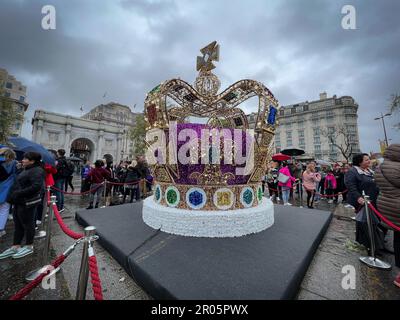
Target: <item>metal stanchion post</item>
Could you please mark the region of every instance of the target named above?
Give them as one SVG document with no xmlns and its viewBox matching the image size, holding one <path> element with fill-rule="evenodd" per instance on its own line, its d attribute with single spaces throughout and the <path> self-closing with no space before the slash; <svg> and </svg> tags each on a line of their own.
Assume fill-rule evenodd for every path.
<svg viewBox="0 0 400 320">
<path fill-rule="evenodd" d="M 303 190 L 302 181 L 303 180 L 299 179 L 299 188 L 300 204 L 300 208 L 303 208 Z"/>
<path fill-rule="evenodd" d="M 43 201 L 43 206 L 41 224 L 40 229 L 35 236 L 35 239 L 41 239 L 46 237 L 45 224 L 48 219 L 47 220 L 48 214 L 49 206 L 47 202 L 47 195 L 49 191 L 50 193 L 50 186 L 48 186 L 45 192 L 44 198 Z"/>
<path fill-rule="evenodd" d="M 87 288 L 89 272 L 88 256 L 88 252 L 90 237 L 94 236 L 96 232 L 96 228 L 92 226 L 90 226 L 85 228 L 85 238 L 83 246 L 82 257 L 79 276 L 78 283 L 78 285 L 76 295 L 76 300 L 85 300 Z"/>
<path fill-rule="evenodd" d="M 375 257 L 375 242 L 374 235 L 373 224 L 369 210 L 368 203 L 369 205 L 369 196 L 365 195 L 365 193 L 363 190 L 363 195 L 365 202 L 365 206 L 368 228 L 368 229 L 370 240 L 371 246 L 370 244 L 371 256 L 361 257 L 359 258 L 361 262 L 362 262 L 370 267 L 374 268 L 387 270 L 391 269 L 391 265 Z"/>
<path fill-rule="evenodd" d="M 104 188 L 103 199 L 104 203 L 102 207 L 103 208 L 107 206 L 107 196 L 106 198 L 107 192 L 107 180 L 105 180 L 104 183 Z"/>
<path fill-rule="evenodd" d="M 46 240 L 43 254 L 42 261 L 43 267 L 40 268 L 29 273 L 28 274 L 25 278 L 28 282 L 33 280 L 39 275 L 45 271 L 50 267 L 52 267 L 48 264 L 49 262 L 49 257 L 50 247 L 51 233 L 52 223 L 54 215 L 53 214 L 53 207 L 56 203 L 56 196 L 51 196 L 51 202 L 47 221 L 46 232 L 47 237 Z M 55 271 L 56 272 L 60 271 L 58 267 Z"/>
</svg>

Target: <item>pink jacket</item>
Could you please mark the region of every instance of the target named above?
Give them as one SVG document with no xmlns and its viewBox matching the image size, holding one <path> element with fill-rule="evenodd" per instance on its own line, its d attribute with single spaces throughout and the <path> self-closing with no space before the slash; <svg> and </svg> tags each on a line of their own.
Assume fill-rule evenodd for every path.
<svg viewBox="0 0 400 320">
<path fill-rule="evenodd" d="M 326 189 L 328 189 L 328 181 L 331 181 L 332 187 L 334 189 L 336 189 L 337 185 L 337 183 L 336 179 L 334 175 L 329 173 L 325 178 L 324 187 Z"/>
<path fill-rule="evenodd" d="M 285 184 L 281 182 L 278 182 L 278 186 L 290 187 L 291 189 L 292 185 L 292 180 L 294 183 L 295 179 L 292 175 L 291 177 L 291 175 L 288 167 L 283 167 L 278 171 L 281 173 L 290 177 L 288 181 Z"/>
<path fill-rule="evenodd" d="M 303 174 L 303 184 L 307 191 L 308 190 L 315 190 L 316 188 L 316 183 L 320 181 L 321 181 L 321 175 L 318 173 L 312 172 L 308 173 L 306 169 Z"/>
</svg>

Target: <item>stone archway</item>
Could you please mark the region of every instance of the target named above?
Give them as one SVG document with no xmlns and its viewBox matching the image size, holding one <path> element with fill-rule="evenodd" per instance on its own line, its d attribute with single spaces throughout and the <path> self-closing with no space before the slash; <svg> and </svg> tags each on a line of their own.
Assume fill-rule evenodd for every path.
<svg viewBox="0 0 400 320">
<path fill-rule="evenodd" d="M 92 162 L 94 162 L 96 156 L 94 143 L 89 139 L 87 138 L 79 138 L 74 140 L 71 144 L 70 151 L 70 155 L 76 157 L 80 158 L 84 160 L 88 160 Z"/>
</svg>

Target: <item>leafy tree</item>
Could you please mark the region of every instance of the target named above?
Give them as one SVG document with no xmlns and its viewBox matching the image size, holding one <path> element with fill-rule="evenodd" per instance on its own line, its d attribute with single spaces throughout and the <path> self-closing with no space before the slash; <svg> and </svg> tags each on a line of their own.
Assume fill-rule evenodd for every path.
<svg viewBox="0 0 400 320">
<path fill-rule="evenodd" d="M 7 144 L 8 138 L 13 132 L 12 128 L 15 123 L 23 120 L 23 116 L 15 110 L 12 100 L 4 95 L 5 91 L 3 88 L 3 84 L 0 84 L 0 144 Z"/>
<path fill-rule="evenodd" d="M 145 135 L 146 137 L 145 124 L 144 116 L 143 114 L 136 116 L 136 122 L 135 126 L 130 129 L 129 134 L 130 139 L 134 142 L 134 146 L 132 152 L 135 157 L 137 156 L 144 155 L 144 154 L 146 150 Z"/>
</svg>

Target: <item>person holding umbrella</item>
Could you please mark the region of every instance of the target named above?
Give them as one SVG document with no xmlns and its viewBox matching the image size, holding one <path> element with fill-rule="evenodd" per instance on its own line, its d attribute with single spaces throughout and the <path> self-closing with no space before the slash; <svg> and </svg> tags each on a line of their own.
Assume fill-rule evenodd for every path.
<svg viewBox="0 0 400 320">
<path fill-rule="evenodd" d="M 16 166 L 17 162 L 15 159 L 16 157 L 15 152 L 8 148 L 0 148 L 0 238 L 6 234 L 5 229 L 6 223 L 9 215 L 10 209 L 10 204 L 6 201 L 10 190 L 15 180 L 17 170 Z"/>
<path fill-rule="evenodd" d="M 35 232 L 35 215 L 38 205 L 42 202 L 41 195 L 44 190 L 44 186 L 45 174 L 41 160 L 41 155 L 36 152 L 26 152 L 22 160 L 23 171 L 17 177 L 11 188 L 6 201 L 14 206 L 13 217 L 15 228 L 14 235 L 13 246 L 0 254 L 0 260 L 10 257 L 17 259 L 24 257 L 33 253 L 33 244 Z M 22 248 L 21 243 L 25 236 L 26 245 Z"/>
</svg>

